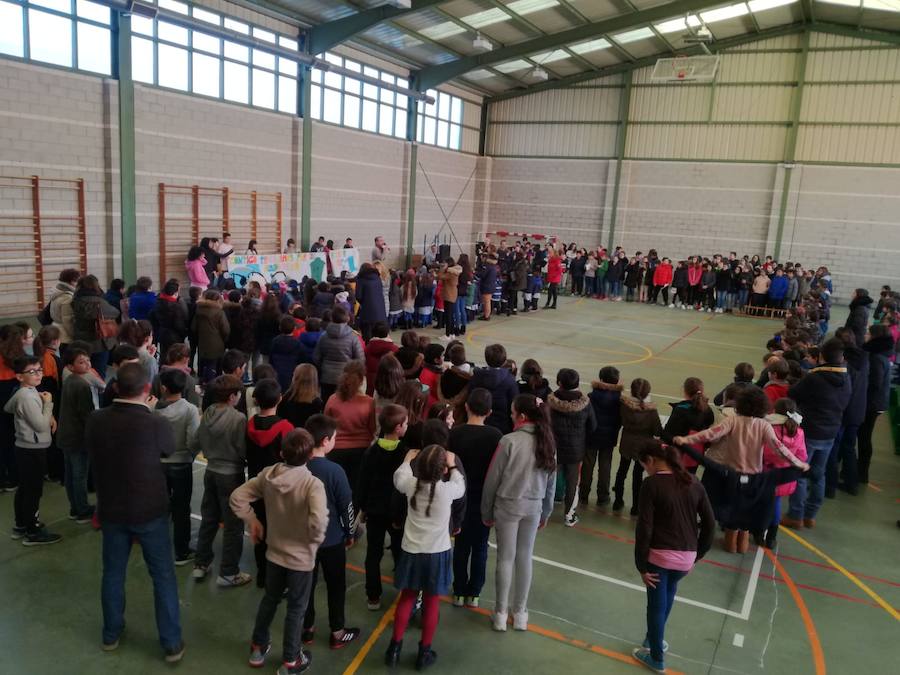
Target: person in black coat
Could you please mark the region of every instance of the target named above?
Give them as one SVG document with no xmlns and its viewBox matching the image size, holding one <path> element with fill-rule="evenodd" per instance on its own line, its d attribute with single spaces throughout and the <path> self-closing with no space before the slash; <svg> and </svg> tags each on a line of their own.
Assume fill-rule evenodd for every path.
<svg viewBox="0 0 900 675">
<path fill-rule="evenodd" d="M 166 354 L 170 346 L 177 343 L 183 343 L 189 332 L 188 315 L 187 305 L 178 296 L 180 288 L 179 282 L 171 278 L 164 286 L 156 301 L 155 305 L 149 312 L 148 318 L 153 328 L 153 332 L 160 346 L 160 353 Z"/>
<path fill-rule="evenodd" d="M 880 324 L 869 327 L 870 339 L 861 348 L 869 355 L 869 374 L 865 416 L 858 432 L 858 464 L 853 466 L 852 461 L 845 461 L 843 468 L 844 481 L 841 487 L 851 494 L 856 494 L 858 483 L 868 484 L 869 468 L 873 451 L 872 442 L 872 434 L 878 416 L 888 409 L 891 384 L 891 365 L 890 358 L 894 351 L 894 342 L 888 326 Z"/>
<path fill-rule="evenodd" d="M 596 424 L 594 431 L 586 435 L 585 454 L 581 469 L 581 482 L 579 488 L 579 501 L 586 506 L 590 495 L 595 463 L 597 467 L 597 506 L 603 506 L 610 502 L 610 485 L 612 454 L 617 443 L 621 424 L 620 403 L 623 386 L 619 383 L 620 373 L 616 367 L 606 366 L 599 371 L 599 379 L 592 382 L 592 390 L 588 396 L 593 410 Z"/>
<path fill-rule="evenodd" d="M 704 392 L 704 384 L 699 378 L 691 377 L 686 379 L 683 385 L 684 400 L 670 404 L 672 411 L 663 430 L 663 440 L 670 445 L 676 436 L 687 436 L 706 429 L 713 425 L 715 418 Z M 686 455 L 682 455 L 683 466 L 691 472 L 695 473 L 698 465 L 693 459 Z"/>
<path fill-rule="evenodd" d="M 856 289 L 849 306 L 850 311 L 844 327 L 851 329 L 855 337 L 857 345 L 861 345 L 865 342 L 866 331 L 868 324 L 870 307 L 873 302 L 866 289 Z"/>
<path fill-rule="evenodd" d="M 741 362 L 736 365 L 734 369 L 734 376 L 733 383 L 741 387 L 754 386 L 755 371 L 753 365 L 747 362 Z M 721 407 L 724 402 L 724 395 L 727 387 L 721 390 L 713 399 L 715 405 Z"/>
<path fill-rule="evenodd" d="M 565 525 L 572 528 L 579 520 L 575 510 L 578 499 L 578 491 L 581 467 L 585 454 L 585 443 L 587 436 L 596 430 L 596 421 L 590 400 L 579 389 L 579 376 L 576 370 L 564 368 L 557 373 L 557 384 L 559 388 L 549 396 L 547 403 L 550 408 L 551 425 L 553 429 L 557 447 L 557 471 L 563 475 L 566 483 L 564 503 Z"/>
<path fill-rule="evenodd" d="M 365 342 L 368 343 L 372 336 L 372 330 L 375 324 L 381 322 L 387 322 L 387 316 L 384 303 L 384 287 L 378 271 L 372 264 L 367 262 L 362 265 L 356 279 L 356 299 L 359 304 L 359 309 L 356 316 L 357 326 Z"/>
<path fill-rule="evenodd" d="M 586 258 L 581 250 L 575 252 L 575 258 L 570 262 L 569 271 L 572 281 L 572 295 L 582 295 L 584 288 L 584 278 L 585 274 Z"/>
<path fill-rule="evenodd" d="M 844 358 L 850 378 L 852 390 L 850 401 L 841 418 L 841 426 L 830 455 L 826 470 L 826 497 L 831 498 L 835 497 L 839 481 L 839 472 L 842 476 L 849 465 L 852 474 L 856 474 L 857 456 L 857 432 L 866 418 L 869 370 L 869 353 L 858 347 L 852 330 L 845 327 L 837 329 L 835 336 L 845 344 Z"/>
<path fill-rule="evenodd" d="M 505 348 L 498 344 L 487 345 L 484 353 L 487 367 L 476 369 L 469 383 L 469 391 L 479 388 L 487 389 L 492 394 L 492 410 L 485 423 L 498 429 L 504 434 L 512 432 L 511 407 L 513 400 L 520 393 L 514 377 L 510 371 L 503 367 L 507 359 L 507 354 Z"/>
<path fill-rule="evenodd" d="M 489 256 L 486 260 L 479 277 L 479 291 L 483 308 L 483 316 L 479 317 L 479 320 L 489 321 L 491 314 L 491 299 L 496 286 L 497 276 L 499 272 L 497 259 Z"/>
</svg>

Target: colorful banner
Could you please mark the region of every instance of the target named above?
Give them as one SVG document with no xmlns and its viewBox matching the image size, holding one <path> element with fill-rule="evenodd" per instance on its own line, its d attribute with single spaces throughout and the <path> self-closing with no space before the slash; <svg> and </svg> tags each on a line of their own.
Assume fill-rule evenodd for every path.
<svg viewBox="0 0 900 675">
<path fill-rule="evenodd" d="M 306 253 L 259 255 L 255 256 L 234 255 L 229 258 L 229 274 L 239 289 L 245 287 L 249 281 L 254 280 L 262 284 L 286 282 L 293 280 L 300 282 L 306 276 L 319 282 L 326 280 L 326 253 Z"/>
<path fill-rule="evenodd" d="M 355 248 L 339 249 L 332 250 L 329 254 L 332 267 L 332 273 L 335 277 L 339 277 L 342 272 L 346 272 L 349 277 L 355 277 L 360 267 L 360 259 L 359 250 Z"/>
</svg>

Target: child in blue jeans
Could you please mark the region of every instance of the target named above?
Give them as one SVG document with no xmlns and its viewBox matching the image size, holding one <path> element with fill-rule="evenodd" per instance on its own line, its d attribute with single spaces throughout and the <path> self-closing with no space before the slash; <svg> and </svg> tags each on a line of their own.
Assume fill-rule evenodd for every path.
<svg viewBox="0 0 900 675">
<path fill-rule="evenodd" d="M 678 450 L 650 438 L 639 451 L 638 458 L 647 476 L 640 489 L 638 522 L 635 537 L 635 564 L 647 589 L 647 632 L 643 645 L 632 652 L 633 657 L 650 670 L 665 672 L 664 653 L 669 649 L 664 637 L 665 626 L 674 602 L 678 583 L 710 549 L 715 531 L 715 519 L 711 505 L 703 487 L 697 479 L 683 468 Z"/>
</svg>

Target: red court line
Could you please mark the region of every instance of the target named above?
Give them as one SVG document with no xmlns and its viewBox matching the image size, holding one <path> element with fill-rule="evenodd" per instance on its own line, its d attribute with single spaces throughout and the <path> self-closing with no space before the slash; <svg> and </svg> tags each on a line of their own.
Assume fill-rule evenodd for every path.
<svg viewBox="0 0 900 675">
<path fill-rule="evenodd" d="M 801 558 L 780 554 L 779 559 L 800 563 L 834 572 L 839 571 L 829 565 Z M 900 588 L 900 583 L 852 571 L 855 576 L 887 585 Z"/>
<path fill-rule="evenodd" d="M 682 335 L 676 339 L 671 343 L 660 351 L 655 354 L 656 357 L 661 355 L 691 335 L 698 330 L 699 330 L 700 326 L 698 325 Z"/>
</svg>

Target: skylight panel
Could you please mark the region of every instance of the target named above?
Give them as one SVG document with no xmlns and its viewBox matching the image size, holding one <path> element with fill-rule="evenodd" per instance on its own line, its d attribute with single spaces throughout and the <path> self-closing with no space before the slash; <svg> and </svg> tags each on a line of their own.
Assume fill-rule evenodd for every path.
<svg viewBox="0 0 900 675">
<path fill-rule="evenodd" d="M 507 7 L 516 13 L 522 15 L 528 14 L 557 6 L 559 4 L 558 0 L 516 0 L 507 4 Z"/>
<path fill-rule="evenodd" d="M 653 25 L 660 34 L 667 34 L 687 30 L 688 24 L 692 27 L 697 27 L 701 26 L 701 20 L 695 15 L 689 15 L 686 22 L 684 16 Z"/>
<path fill-rule="evenodd" d="M 751 11 L 754 12 L 759 12 L 774 8 L 783 6 L 797 2 L 799 0 L 751 0 L 748 4 Z"/>
<path fill-rule="evenodd" d="M 863 4 L 864 8 L 868 9 L 895 12 L 900 12 L 900 0 L 863 0 Z"/>
<path fill-rule="evenodd" d="M 436 25 L 427 27 L 418 32 L 433 40 L 439 40 L 466 32 L 465 29 L 450 21 L 446 21 Z"/>
<path fill-rule="evenodd" d="M 620 44 L 625 44 L 648 38 L 654 35 L 650 28 L 645 27 L 613 35 L 614 40 Z"/>
<path fill-rule="evenodd" d="M 587 53 L 609 48 L 611 45 L 607 40 L 600 38 L 571 46 L 570 49 L 577 54 L 581 55 Z"/>
<path fill-rule="evenodd" d="M 509 20 L 510 16 L 501 9 L 497 8 L 492 9 L 465 16 L 460 19 L 474 28 L 478 29 L 501 22 Z"/>
<path fill-rule="evenodd" d="M 521 59 L 499 64 L 494 66 L 495 69 L 504 73 L 509 73 L 534 67 L 529 63 Z"/>
<path fill-rule="evenodd" d="M 563 48 L 532 55 L 531 59 L 541 64 L 545 64 L 564 59 L 569 58 L 570 55 Z"/>
<path fill-rule="evenodd" d="M 704 22 L 708 23 L 712 23 L 730 19 L 745 15 L 749 12 L 746 3 L 739 3 L 729 6 L 723 7 L 706 12 L 702 12 L 701 16 Z"/>
</svg>

